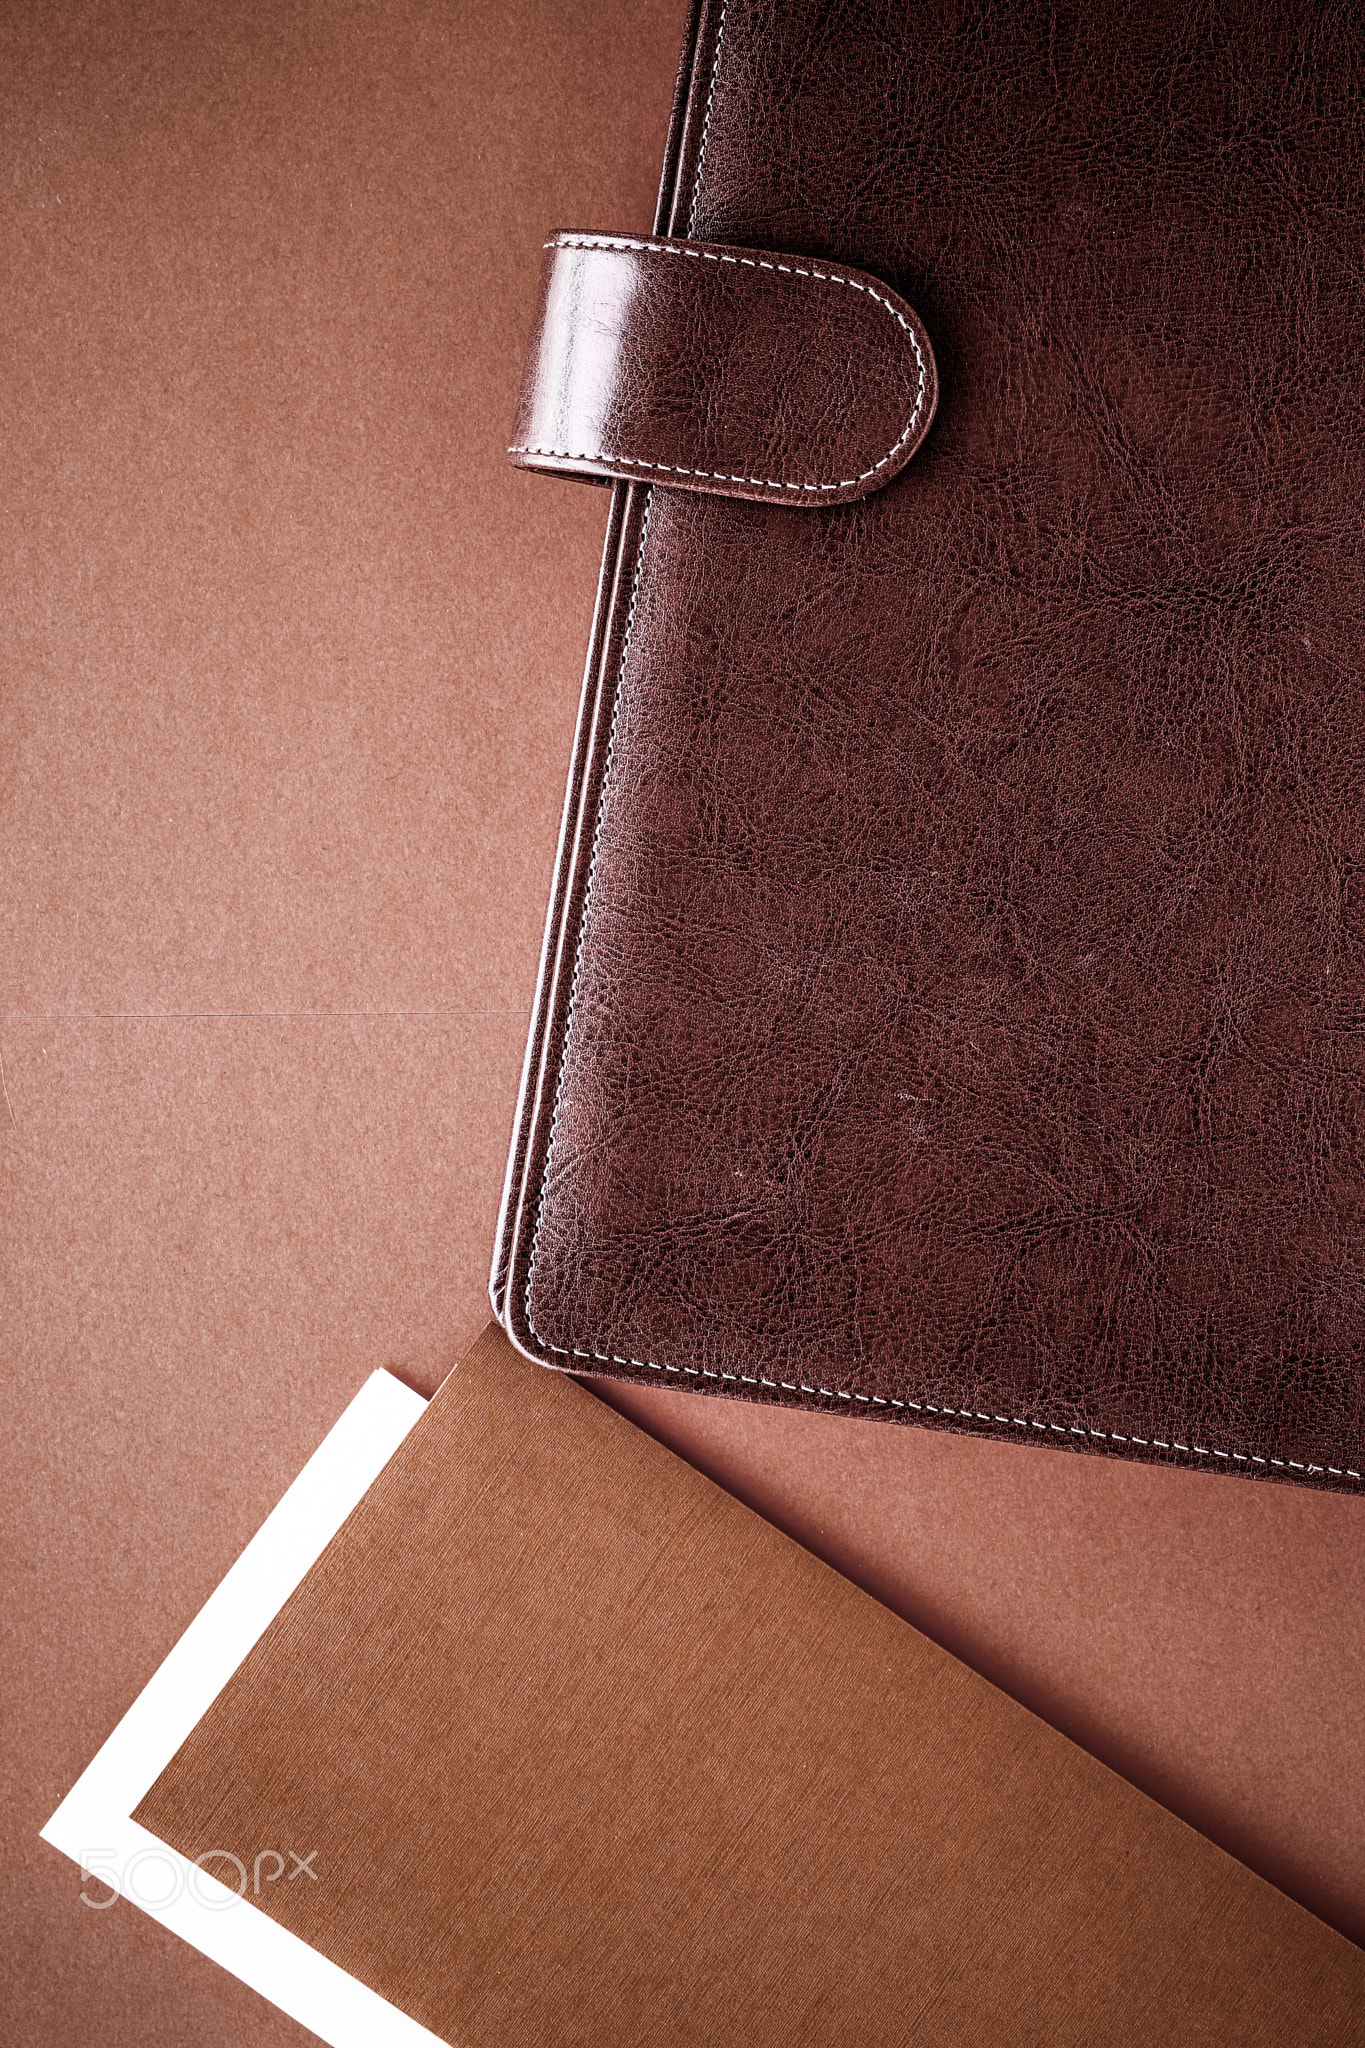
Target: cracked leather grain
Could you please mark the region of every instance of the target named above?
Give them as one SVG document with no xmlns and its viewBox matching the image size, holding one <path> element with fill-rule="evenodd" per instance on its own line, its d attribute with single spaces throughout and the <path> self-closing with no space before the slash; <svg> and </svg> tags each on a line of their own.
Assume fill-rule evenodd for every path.
<svg viewBox="0 0 1365 2048">
<path fill-rule="evenodd" d="M 1365 842 L 1360 667 L 1365 625 L 1361 46 L 1343 15 L 1310 5 L 1216 22 L 1175 8 L 854 12 L 736 0 L 703 14 L 660 229 L 849 264 L 885 280 L 924 317 L 942 380 L 935 429 L 907 469 L 865 502 L 808 513 L 636 486 L 625 503 L 590 696 L 591 749 L 571 814 L 506 1228 L 508 1330 L 543 1362 L 720 1392 L 1359 1491 L 1365 1444 Z"/>
<path fill-rule="evenodd" d="M 509 456 L 516 466 L 585 476 L 624 477 L 803 508 L 856 500 L 883 486 L 909 461 L 931 425 L 937 390 L 932 348 L 917 315 L 885 285 L 846 266 L 670 238 L 561 234 L 546 244 L 538 305 Z"/>
</svg>

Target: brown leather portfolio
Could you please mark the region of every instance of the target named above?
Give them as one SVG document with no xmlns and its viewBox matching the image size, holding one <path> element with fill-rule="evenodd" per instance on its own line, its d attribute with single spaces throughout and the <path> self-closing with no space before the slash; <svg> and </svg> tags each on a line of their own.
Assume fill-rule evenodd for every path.
<svg viewBox="0 0 1365 2048">
<path fill-rule="evenodd" d="M 1038 2043 L 1040 2048 L 1159 2043 L 1342 2045 L 1365 2029 L 1365 1956 L 564 1377 L 536 1371 L 491 1327 L 437 1395 L 376 1482 L 136 1810 L 136 1819 L 190 1858 L 233 1857 L 248 1871 L 269 1844 L 292 1843 L 316 1882 L 256 1886 L 254 1903 L 449 2043 L 621 2048 L 626 2044 Z"/>
<path fill-rule="evenodd" d="M 1318 0 L 1218 14 L 1175 6 L 832 7 L 821 0 L 703 0 L 688 29 L 654 235 L 620 236 L 605 221 L 550 234 L 511 458 L 524 467 L 613 480 L 614 499 L 491 1293 L 511 1338 L 541 1363 L 728 1395 L 1358 1492 L 1365 1472 L 1365 572 L 1360 42 L 1348 14 Z"/>
</svg>

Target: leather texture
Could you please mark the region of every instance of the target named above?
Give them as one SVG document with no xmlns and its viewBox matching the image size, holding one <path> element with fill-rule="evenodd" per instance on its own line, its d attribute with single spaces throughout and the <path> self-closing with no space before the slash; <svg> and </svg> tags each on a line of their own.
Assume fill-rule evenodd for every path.
<svg viewBox="0 0 1365 2048">
<path fill-rule="evenodd" d="M 736 0 L 703 11 L 665 182 L 660 231 L 851 264 L 891 283 L 933 333 L 942 391 L 934 431 L 911 466 L 866 502 L 806 514 L 633 485 L 624 496 L 592 659 L 500 1258 L 507 1330 L 542 1362 L 754 1398 L 1359 1492 L 1365 1431 L 1365 809 L 1362 311 L 1362 51 L 1344 15 L 1313 4 L 1219 21 L 1171 7 L 856 11 Z"/>
<path fill-rule="evenodd" d="M 808 509 L 862 498 L 891 480 L 921 445 L 932 420 L 938 390 L 932 348 L 913 310 L 885 285 L 847 266 L 664 237 L 559 234 L 546 243 L 538 304 L 509 456 L 516 466 L 587 476 L 628 478 Z"/>
<path fill-rule="evenodd" d="M 255 1871 L 250 1903 L 449 2042 L 500 2048 L 847 2048 L 847 2044 L 973 2048 L 1345 2048 L 1365 2020 L 1365 1955 L 563 1376 L 534 1371 L 492 1327 L 448 1379 L 363 1499 L 138 1805 L 137 1821 L 227 1882 Z M 315 1855 L 313 1883 L 260 1880 L 260 1851 L 275 1843 Z"/>
</svg>

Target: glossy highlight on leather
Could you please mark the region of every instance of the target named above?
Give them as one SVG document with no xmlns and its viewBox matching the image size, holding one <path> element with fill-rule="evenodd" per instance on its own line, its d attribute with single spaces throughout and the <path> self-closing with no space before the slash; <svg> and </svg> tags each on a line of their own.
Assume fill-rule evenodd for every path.
<svg viewBox="0 0 1365 2048">
<path fill-rule="evenodd" d="M 592 477 L 617 476 L 807 508 L 859 498 L 885 485 L 908 462 L 930 429 L 938 392 L 932 348 L 917 315 L 889 288 L 848 267 L 669 238 L 560 234 L 547 243 L 537 313 L 509 456 L 517 466 Z"/>
</svg>

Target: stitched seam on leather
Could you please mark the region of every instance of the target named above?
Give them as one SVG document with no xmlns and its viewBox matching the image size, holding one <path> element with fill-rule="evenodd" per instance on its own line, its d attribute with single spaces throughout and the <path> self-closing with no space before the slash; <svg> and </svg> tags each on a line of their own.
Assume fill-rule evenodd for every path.
<svg viewBox="0 0 1365 2048">
<path fill-rule="evenodd" d="M 581 977 L 583 953 L 614 756 L 615 740 L 644 559 L 652 501 L 652 490 L 647 494 L 626 620 L 594 834 L 577 942 L 553 1107 L 524 1292 L 524 1305 L 528 1328 L 543 1349 L 548 1345 L 535 1326 L 530 1305 L 536 1258 L 567 1065 L 567 1057 Z M 549 1349 L 561 1349 L 549 1343 Z"/>
<path fill-rule="evenodd" d="M 607 451 L 576 451 L 524 444 L 512 444 L 507 453 L 609 463 L 668 474 L 723 481 L 789 492 L 821 493 L 845 490 L 866 481 L 893 460 L 913 431 L 923 409 L 926 390 L 926 364 L 915 333 L 898 308 L 869 285 L 850 278 L 757 258 L 622 237 L 604 238 L 565 236 L 546 241 L 543 248 L 632 250 L 752 268 L 847 287 L 869 297 L 892 315 L 909 339 L 918 363 L 918 384 L 915 406 L 901 435 L 881 459 L 857 475 L 834 482 L 816 483 L 765 478 L 663 463 Z"/>
<path fill-rule="evenodd" d="M 1225 1460 L 1300 1471 L 1307 1476 L 1318 1474 L 1362 1479 L 1362 1473 L 1354 1469 L 1224 1451 L 1171 1440 L 1149 1439 L 1134 1435 L 979 1411 L 960 1410 L 940 1404 L 857 1393 L 815 1385 L 777 1381 L 765 1377 L 656 1362 L 556 1345 L 535 1333 L 539 1344 L 559 1354 L 634 1367 L 816 1395 L 853 1402 L 1030 1429 L 1040 1432 L 1097 1439 Z"/>
<path fill-rule="evenodd" d="M 713 104 L 725 27 L 728 0 L 724 0 L 719 18 L 707 98 L 687 230 L 689 236 L 693 235 L 700 196 L 702 171 L 709 139 Z"/>
<path fill-rule="evenodd" d="M 1016 1427 L 1027 1430 L 1118 1443 L 1207 1458 L 1320 1475 L 1365 1480 L 1361 1470 L 1237 1452 L 1074 1425 L 1065 1425 L 985 1411 L 970 1411 L 908 1398 L 884 1397 L 800 1382 L 776 1381 L 765 1376 L 667 1363 L 558 1344 L 540 1334 L 531 1312 L 531 1290 L 565 1074 L 568 1039 L 577 998 L 587 920 L 595 874 L 626 664 L 642 568 L 651 499 L 647 504 L 632 589 L 600 803 L 577 947 L 562 1055 L 524 1293 L 527 1327 L 542 1350 L 561 1356 L 765 1388 L 819 1396 L 826 1399 Z"/>
</svg>

